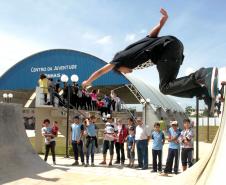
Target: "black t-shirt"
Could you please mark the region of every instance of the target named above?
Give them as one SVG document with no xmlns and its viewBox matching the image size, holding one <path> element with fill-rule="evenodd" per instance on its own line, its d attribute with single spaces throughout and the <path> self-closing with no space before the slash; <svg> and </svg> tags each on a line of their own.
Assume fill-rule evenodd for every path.
<svg viewBox="0 0 226 185">
<path fill-rule="evenodd" d="M 161 51 L 165 42 L 169 43 L 170 42 L 178 38 L 171 36 L 154 37 L 146 36 L 146 37 L 130 45 L 123 50 L 117 53 L 116 54 L 113 59 L 110 63 L 115 65 L 117 69 L 118 68 L 122 66 L 127 67 L 131 69 L 133 69 L 145 63 L 151 59 L 151 61 L 155 64 L 161 54 Z"/>
</svg>

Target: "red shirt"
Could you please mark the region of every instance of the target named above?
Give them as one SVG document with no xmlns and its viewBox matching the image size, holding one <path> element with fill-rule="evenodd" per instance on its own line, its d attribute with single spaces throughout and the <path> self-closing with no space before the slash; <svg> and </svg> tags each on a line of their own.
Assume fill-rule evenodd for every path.
<svg viewBox="0 0 226 185">
<path fill-rule="evenodd" d="M 128 133 L 128 131 L 126 127 L 124 126 L 126 125 L 120 125 L 122 126 L 118 125 L 118 137 L 117 142 L 121 143 L 120 144 L 124 143 L 127 137 Z"/>
</svg>

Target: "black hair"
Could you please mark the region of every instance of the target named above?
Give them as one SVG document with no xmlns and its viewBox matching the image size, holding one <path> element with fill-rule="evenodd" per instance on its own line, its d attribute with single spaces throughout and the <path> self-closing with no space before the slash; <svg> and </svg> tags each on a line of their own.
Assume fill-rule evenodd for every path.
<svg viewBox="0 0 226 185">
<path fill-rule="evenodd" d="M 131 117 L 127 119 L 130 120 L 128 121 L 134 122 L 134 119 Z"/>
<path fill-rule="evenodd" d="M 183 123 L 187 123 L 186 122 L 190 123 L 191 122 L 189 118 L 185 118 L 183 121 Z"/>
<path fill-rule="evenodd" d="M 47 122 L 50 123 L 50 120 L 48 119 L 46 119 L 42 122 L 45 123 Z"/>
<path fill-rule="evenodd" d="M 160 123 L 158 122 L 157 121 L 154 125 L 154 127 L 159 126 L 160 128 Z"/>
</svg>

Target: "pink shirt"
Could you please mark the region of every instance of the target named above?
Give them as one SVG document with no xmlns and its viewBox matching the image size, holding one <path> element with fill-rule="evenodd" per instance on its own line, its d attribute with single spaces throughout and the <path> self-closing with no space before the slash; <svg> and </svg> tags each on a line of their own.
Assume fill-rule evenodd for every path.
<svg viewBox="0 0 226 185">
<path fill-rule="evenodd" d="M 92 101 L 97 101 L 97 94 L 93 93 L 90 94 L 90 95 L 92 99 Z"/>
</svg>

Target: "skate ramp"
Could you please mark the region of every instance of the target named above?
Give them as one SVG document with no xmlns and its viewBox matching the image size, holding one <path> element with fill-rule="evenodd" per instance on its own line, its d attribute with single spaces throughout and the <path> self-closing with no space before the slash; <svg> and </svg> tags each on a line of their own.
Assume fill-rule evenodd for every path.
<svg viewBox="0 0 226 185">
<path fill-rule="evenodd" d="M 22 119 L 22 112 L 21 106 L 12 104 L 0 104 L 0 184 L 8 183 L 11 184 L 29 184 L 74 184 L 75 180 L 78 182 L 82 181 L 85 184 L 90 184 L 91 181 L 88 182 L 84 181 L 82 174 L 76 173 L 61 172 L 57 175 L 55 172 L 51 173 L 54 169 L 43 161 L 32 148 L 32 147 L 26 135 Z M 224 167 L 226 163 L 226 125 L 225 127 L 226 119 L 226 111 L 223 109 L 221 124 L 219 129 L 208 153 L 204 156 L 191 168 L 177 176 L 171 178 L 156 176 L 153 180 L 150 176 L 150 184 L 157 184 L 161 185 L 165 184 L 174 185 L 215 185 L 221 179 L 223 185 L 224 173 Z M 102 176 L 91 176 L 99 184 L 109 184 L 108 182 L 104 183 Z M 39 175 L 40 173 L 48 173 L 47 178 Z M 137 179 L 136 184 L 140 184 L 140 179 Z M 116 177 L 119 179 L 123 180 L 123 177 Z M 143 184 L 148 184 L 145 180 Z M 22 179 L 28 179 L 23 181 Z"/>
<path fill-rule="evenodd" d="M 9 182 L 14 181 L 18 179 L 29 177 L 34 179 L 38 179 L 42 178 L 36 175 L 37 174 L 54 169 L 44 162 L 37 154 L 33 149 L 29 141 L 25 131 L 24 126 L 22 119 L 22 108 L 20 105 L 12 104 L 7 104 L 1 103 L 0 106 L 0 185 Z"/>
<path fill-rule="evenodd" d="M 224 106 L 226 102 L 224 102 L 222 110 L 221 121 L 221 123 L 217 133 L 211 147 L 211 150 L 202 158 L 191 168 L 179 175 L 174 178 L 173 177 L 173 182 L 172 184 L 195 185 L 214 185 L 221 181 L 223 182 L 219 184 L 223 184 L 225 178 L 224 175 L 226 160 L 226 125 L 225 127 L 226 121 L 226 110 Z"/>
</svg>

